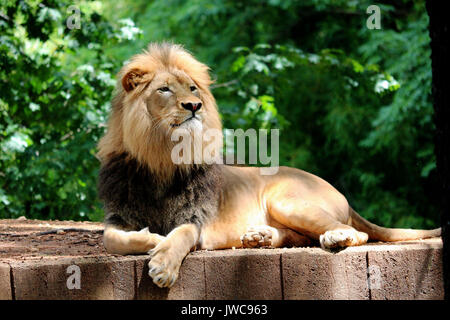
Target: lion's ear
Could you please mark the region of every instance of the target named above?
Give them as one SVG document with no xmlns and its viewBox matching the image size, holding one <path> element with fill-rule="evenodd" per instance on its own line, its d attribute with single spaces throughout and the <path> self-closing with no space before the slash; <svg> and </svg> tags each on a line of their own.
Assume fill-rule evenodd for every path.
<svg viewBox="0 0 450 320">
<path fill-rule="evenodd" d="M 122 79 L 122 85 L 125 90 L 125 91 L 130 92 L 140 84 L 142 83 L 150 80 L 148 75 L 149 74 L 144 71 L 137 69 L 132 69 L 125 74 Z"/>
</svg>

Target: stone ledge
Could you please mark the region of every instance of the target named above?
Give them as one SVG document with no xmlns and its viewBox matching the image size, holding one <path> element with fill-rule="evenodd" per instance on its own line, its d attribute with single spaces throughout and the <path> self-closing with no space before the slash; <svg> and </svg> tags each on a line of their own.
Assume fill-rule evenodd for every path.
<svg viewBox="0 0 450 320">
<path fill-rule="evenodd" d="M 13 220 L 0 220 L 0 299 L 190 299 L 195 300 L 236 299 L 287 299 L 357 299 L 361 300 L 400 299 L 444 299 L 441 238 L 395 243 L 370 243 L 364 246 L 347 248 L 338 253 L 328 253 L 319 248 L 253 249 L 243 249 L 193 252 L 186 257 L 180 270 L 180 277 L 172 289 L 160 289 L 154 285 L 148 275 L 148 256 L 116 256 L 107 254 L 101 244 L 101 237 L 68 233 L 39 236 L 31 235 L 38 230 L 47 230 L 56 227 L 88 228 L 92 230 L 101 230 L 101 224 L 89 223 L 27 221 L 28 229 Z M 73 265 L 78 266 L 80 273 L 80 289 L 68 289 L 67 282 L 73 271 L 67 268 Z M 5 239 L 6 224 L 10 235 L 15 232 L 21 235 Z M 38 251 L 25 246 L 23 237 L 27 237 L 26 243 L 32 243 Z M 19 228 L 14 231 L 11 225 Z M 60 240 L 61 247 L 56 247 Z M 86 238 L 84 243 L 80 240 Z"/>
</svg>

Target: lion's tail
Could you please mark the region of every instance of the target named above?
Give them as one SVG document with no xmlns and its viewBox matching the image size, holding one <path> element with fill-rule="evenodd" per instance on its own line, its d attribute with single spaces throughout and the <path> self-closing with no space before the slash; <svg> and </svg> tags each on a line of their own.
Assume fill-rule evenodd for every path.
<svg viewBox="0 0 450 320">
<path fill-rule="evenodd" d="M 389 228 L 382 227 L 374 224 L 361 217 L 357 212 L 350 208 L 350 214 L 352 221 L 351 225 L 359 231 L 367 233 L 370 239 L 374 240 L 387 241 L 394 241 L 411 240 L 438 237 L 441 235 L 441 228 L 430 230 L 417 230 L 411 229 Z"/>
</svg>

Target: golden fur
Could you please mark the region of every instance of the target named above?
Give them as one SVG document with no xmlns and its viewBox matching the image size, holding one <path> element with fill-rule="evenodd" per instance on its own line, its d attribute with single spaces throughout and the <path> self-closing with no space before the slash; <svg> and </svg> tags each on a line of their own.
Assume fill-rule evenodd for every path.
<svg viewBox="0 0 450 320">
<path fill-rule="evenodd" d="M 273 176 L 260 176 L 258 168 L 221 165 L 220 170 L 223 182 L 218 193 L 219 207 L 217 214 L 203 225 L 188 223 L 176 227 L 165 237 L 149 232 L 147 228 L 140 230 L 130 230 L 110 223 L 105 226 L 104 242 L 108 252 L 123 254 L 145 253 L 150 250 L 149 274 L 159 287 L 172 286 L 178 276 L 178 271 L 184 257 L 195 246 L 205 249 L 218 249 L 235 247 L 282 246 L 302 246 L 317 240 L 324 249 L 340 248 L 363 244 L 370 238 L 386 241 L 391 241 L 440 236 L 440 229 L 432 230 L 389 229 L 374 225 L 359 216 L 349 205 L 344 196 L 328 183 L 319 177 L 298 169 L 283 167 Z M 210 128 L 222 129 L 215 101 L 209 89 L 211 82 L 207 66 L 199 62 L 180 46 L 168 44 L 151 44 L 148 51 L 134 57 L 119 73 L 119 82 L 106 135 L 100 140 L 99 153 L 103 165 L 118 154 L 126 152 L 129 156 L 148 168 L 159 180 L 162 185 L 170 182 L 177 167 L 171 160 L 170 151 L 173 146 L 170 135 L 174 127 L 181 124 L 187 112 L 181 105 L 186 102 L 202 103 L 203 107 L 197 113 L 203 124 L 203 130 Z M 180 165 L 187 176 L 194 165 Z M 169 86 L 172 93 L 165 93 L 164 86 Z M 189 90 L 194 85 L 198 90 Z"/>
<path fill-rule="evenodd" d="M 141 163 L 146 165 L 164 181 L 169 180 L 174 172 L 175 166 L 170 157 L 170 152 L 175 143 L 171 141 L 170 136 L 173 130 L 167 120 L 172 117 L 177 106 L 158 108 L 150 108 L 147 104 L 150 94 L 165 82 L 190 79 L 196 84 L 203 104 L 202 113 L 207 112 L 208 116 L 203 122 L 204 128 L 215 128 L 221 131 L 221 123 L 214 98 L 209 90 L 209 86 L 212 82 L 208 73 L 208 67 L 195 59 L 179 45 L 163 44 L 151 44 L 144 53 L 136 55 L 119 73 L 120 82 L 116 90 L 116 95 L 112 103 L 112 111 L 108 125 L 108 132 L 100 141 L 98 155 L 102 162 L 115 154 L 127 152 Z M 182 99 L 190 99 L 191 92 L 182 92 Z M 185 166 L 185 170 L 189 170 L 189 166 Z M 185 87 L 179 89 L 187 91 Z"/>
</svg>

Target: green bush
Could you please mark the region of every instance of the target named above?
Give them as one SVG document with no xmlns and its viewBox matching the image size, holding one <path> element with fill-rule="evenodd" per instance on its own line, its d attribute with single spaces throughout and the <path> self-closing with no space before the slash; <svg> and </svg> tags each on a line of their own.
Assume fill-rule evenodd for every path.
<svg viewBox="0 0 450 320">
<path fill-rule="evenodd" d="M 97 141 L 104 131 L 105 118 L 110 106 L 111 94 L 115 84 L 114 75 L 120 63 L 109 58 L 102 50 L 106 43 L 113 44 L 132 38 L 139 32 L 129 21 L 120 21 L 115 27 L 96 12 L 96 2 L 81 2 L 81 29 L 69 29 L 66 22 L 74 12 L 69 10 L 71 1 L 5 1 L 0 8 L 0 92 L 0 143 L 1 153 L 0 176 L 0 211 L 3 218 L 25 215 L 30 218 L 51 219 L 101 219 L 102 213 L 96 195 L 96 177 L 99 164 L 95 157 Z"/>
</svg>

